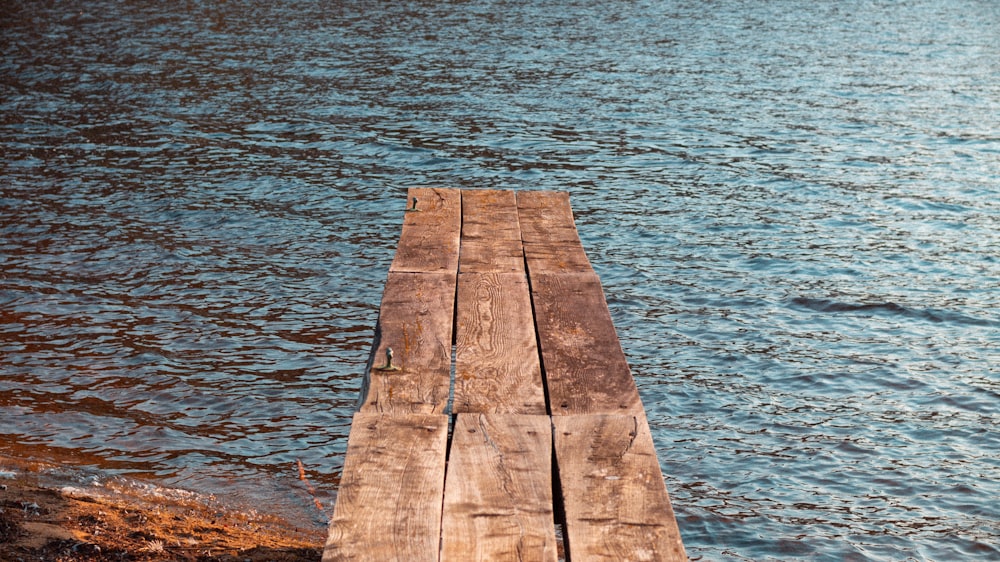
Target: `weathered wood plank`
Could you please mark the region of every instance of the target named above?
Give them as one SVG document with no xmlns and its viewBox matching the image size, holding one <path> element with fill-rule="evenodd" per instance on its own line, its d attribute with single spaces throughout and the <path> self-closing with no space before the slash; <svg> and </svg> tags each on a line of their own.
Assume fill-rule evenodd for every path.
<svg viewBox="0 0 1000 562">
<path fill-rule="evenodd" d="M 462 208 L 463 220 L 459 267 L 461 272 L 524 272 L 524 258 L 521 244 L 515 193 L 510 191 L 477 190 L 473 191 L 462 191 Z"/>
<path fill-rule="evenodd" d="M 557 553 L 553 514 L 553 506 L 551 425 L 548 416 L 493 415 L 489 414 L 459 414 L 455 422 L 444 497 L 442 561 L 485 561 L 506 560 L 555 562 Z"/>
<path fill-rule="evenodd" d="M 521 240 L 518 218 L 518 213 L 515 192 L 511 191 L 487 190 L 462 190 L 462 241 L 477 240 Z"/>
<path fill-rule="evenodd" d="M 530 284 L 546 385 L 552 415 L 575 414 L 621 414 L 642 412 L 641 401 L 619 341 L 597 275 L 592 273 L 536 274 L 531 276 Z"/>
<path fill-rule="evenodd" d="M 376 332 L 362 388 L 359 410 L 364 411 L 404 413 L 442 413 L 447 406 L 451 375 L 452 332 L 456 285 L 456 273 L 390 273 L 384 290 Z M 393 349 L 393 365 L 400 370 L 378 370 L 386 365 L 386 348 Z"/>
<path fill-rule="evenodd" d="M 448 424 L 448 417 L 443 415 L 388 415 L 360 412 L 353 419 L 338 497 L 323 555 L 322 562 L 351 561 L 438 561 L 440 546 L 440 529 L 445 470 Z"/>
<path fill-rule="evenodd" d="M 413 189 L 420 211 L 406 213 L 403 232 L 386 286 L 359 407 L 351 432 L 340 491 L 323 560 L 556 560 L 553 518 L 553 444 L 565 513 L 569 560 L 685 560 L 684 551 L 637 391 L 612 322 L 601 285 L 583 251 L 566 193 Z M 445 483 L 449 386 L 452 331 L 457 344 L 453 407 L 456 417 Z M 393 347 L 393 370 L 381 370 L 387 348 Z"/>
<path fill-rule="evenodd" d="M 644 561 L 687 561 L 686 555 L 658 462 L 645 414 L 631 416 L 559 416 L 553 418 L 558 475 L 565 509 L 568 549 L 571 560 Z"/>
<path fill-rule="evenodd" d="M 523 249 L 528 273 L 532 275 L 540 273 L 569 273 L 592 272 L 593 270 L 581 244 L 577 242 L 563 242 L 561 243 L 523 243 Z"/>
<path fill-rule="evenodd" d="M 548 244 L 564 242 L 580 242 L 569 201 L 569 195 L 564 192 L 540 191 L 518 191 L 516 195 L 521 238 L 527 244 L 541 243 Z"/>
<path fill-rule="evenodd" d="M 521 241 L 517 240 L 499 240 L 487 241 L 481 240 L 463 241 L 461 246 L 460 273 L 518 273 L 524 276 L 525 264 Z"/>
<path fill-rule="evenodd" d="M 527 281 L 523 274 L 463 274 L 459 275 L 456 335 L 456 366 L 453 409 L 454 413 L 475 412 L 546 414 L 546 405 Z"/>
<path fill-rule="evenodd" d="M 523 250 L 527 264 L 529 274 L 540 273 L 560 273 L 593 271 L 591 265 L 585 253 L 578 235 L 567 193 L 557 192 L 522 192 L 517 193 L 518 214 L 523 242 Z"/>
<path fill-rule="evenodd" d="M 407 208 L 411 208 L 414 196 L 418 199 L 417 211 L 404 213 L 402 231 L 390 272 L 457 272 L 461 231 L 461 191 L 454 189 L 424 188 L 412 188 L 408 190 Z"/>
</svg>

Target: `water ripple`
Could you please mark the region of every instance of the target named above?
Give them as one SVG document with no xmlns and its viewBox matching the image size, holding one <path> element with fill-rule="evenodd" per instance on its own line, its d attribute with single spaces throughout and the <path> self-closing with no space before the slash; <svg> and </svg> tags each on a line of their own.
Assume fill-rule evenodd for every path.
<svg viewBox="0 0 1000 562">
<path fill-rule="evenodd" d="M 874 314 L 883 314 L 889 316 L 898 316 L 906 318 L 924 320 L 934 323 L 946 322 L 955 324 L 988 327 L 995 327 L 1000 326 L 1000 321 L 991 319 L 971 317 L 953 311 L 931 309 L 921 310 L 911 309 L 893 302 L 863 304 L 833 301 L 826 299 L 799 298 L 791 298 L 790 305 L 798 308 L 812 310 L 818 312 L 835 314 L 839 313 Z"/>
<path fill-rule="evenodd" d="M 268 2 L 166 4 L 76 1 L 10 6 L 2 25 L 0 75 L 0 422 L 5 428 L 0 453 L 48 458 L 271 506 L 291 518 L 323 526 L 302 496 L 293 463 L 301 458 L 321 492 L 334 493 L 384 278 L 400 228 L 399 206 L 407 186 L 569 190 L 587 252 L 598 271 L 647 410 L 689 554 L 696 560 L 996 559 L 997 448 L 1000 280 L 999 136 L 1000 44 L 990 23 L 1000 20 L 995 3 L 848 3 L 643 1 L 612 5 L 584 0 L 558 3 Z"/>
</svg>

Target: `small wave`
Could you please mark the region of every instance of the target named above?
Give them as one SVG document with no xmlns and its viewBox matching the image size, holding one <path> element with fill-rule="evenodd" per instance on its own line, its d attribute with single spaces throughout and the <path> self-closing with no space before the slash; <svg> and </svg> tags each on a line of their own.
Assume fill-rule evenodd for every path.
<svg viewBox="0 0 1000 562">
<path fill-rule="evenodd" d="M 823 313 L 872 314 L 907 317 L 937 323 L 947 323 L 963 325 L 984 326 L 1000 326 L 1000 321 L 971 316 L 951 311 L 928 308 L 922 309 L 906 307 L 894 302 L 862 303 L 845 302 L 827 299 L 820 299 L 801 297 L 790 299 L 789 304 L 792 308 L 804 309 Z"/>
</svg>

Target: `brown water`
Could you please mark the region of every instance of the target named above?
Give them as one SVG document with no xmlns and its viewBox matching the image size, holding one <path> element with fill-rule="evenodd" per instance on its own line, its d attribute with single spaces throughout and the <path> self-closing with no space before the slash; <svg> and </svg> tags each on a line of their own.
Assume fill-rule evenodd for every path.
<svg viewBox="0 0 1000 562">
<path fill-rule="evenodd" d="M 148 2 L 100 0 L 1 4 L 0 118 L 0 453 L 77 466 L 76 478 L 95 484 L 124 477 L 260 507 L 319 528 L 325 523 L 297 475 L 299 459 L 328 507 L 336 490 L 350 421 L 408 186 L 567 190 L 640 388 L 690 556 L 708 560 L 1000 560 L 1000 440 L 1000 316 L 1000 10 L 994 2 L 773 1 L 501 2 Z"/>
</svg>

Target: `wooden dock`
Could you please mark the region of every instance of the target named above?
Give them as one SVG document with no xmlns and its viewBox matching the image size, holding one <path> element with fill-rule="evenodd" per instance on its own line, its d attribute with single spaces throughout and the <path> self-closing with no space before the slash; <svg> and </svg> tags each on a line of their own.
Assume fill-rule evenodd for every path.
<svg viewBox="0 0 1000 562">
<path fill-rule="evenodd" d="M 353 419 L 339 493 L 323 556 L 323 561 L 557 561 L 687 560 L 656 455 L 644 410 L 611 319 L 602 287 L 580 244 L 567 194 L 558 192 L 465 190 L 417 188 L 409 190 L 401 237 L 388 276 L 357 413 Z"/>
</svg>

